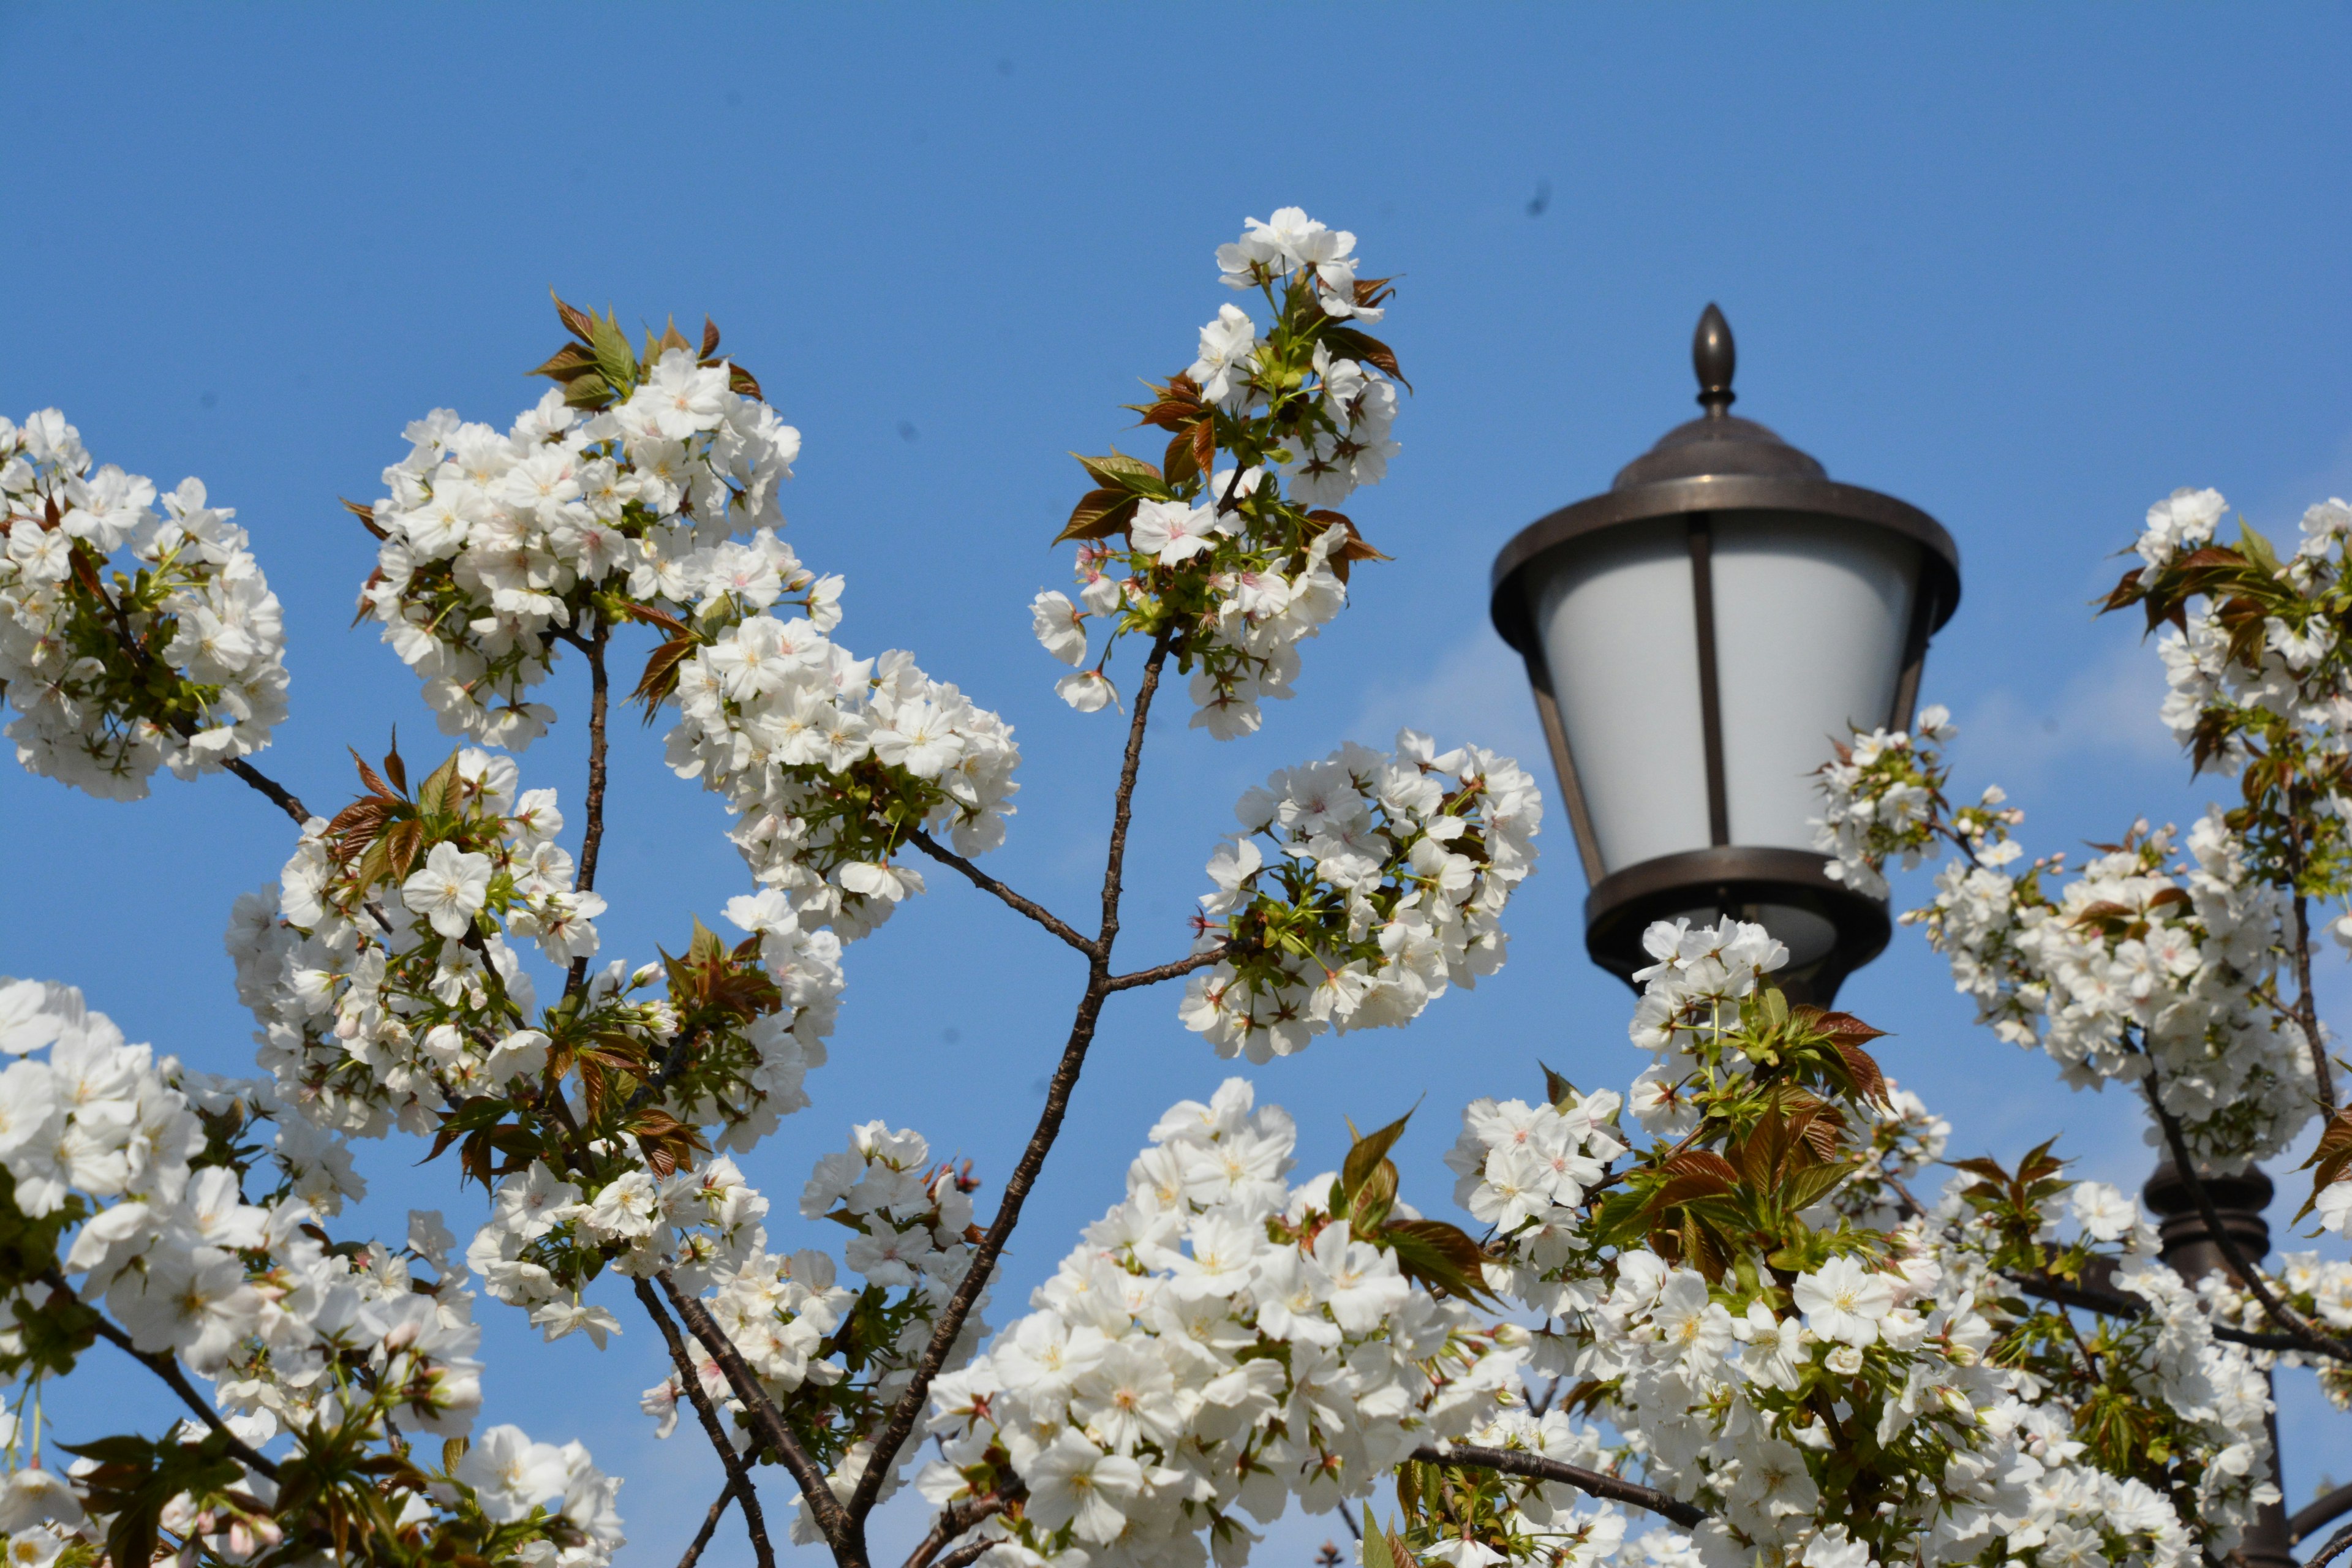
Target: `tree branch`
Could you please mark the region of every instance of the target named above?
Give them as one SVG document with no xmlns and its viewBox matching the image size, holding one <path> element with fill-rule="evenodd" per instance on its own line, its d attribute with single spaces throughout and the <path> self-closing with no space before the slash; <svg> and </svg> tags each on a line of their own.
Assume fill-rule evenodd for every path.
<svg viewBox="0 0 2352 1568">
<path fill-rule="evenodd" d="M 749 1465 L 733 1445 L 700 1382 L 700 1377 L 677 1328 L 649 1281 L 635 1280 L 635 1294 L 657 1327 L 667 1347 L 680 1384 L 729 1477 L 729 1488 L 714 1504 L 702 1533 L 679 1567 L 689 1568 L 708 1540 L 730 1496 L 740 1493 L 748 1531 L 761 1568 L 772 1568 L 774 1559 Z"/>
<path fill-rule="evenodd" d="M 1114 820 L 1108 850 L 1102 893 L 1102 925 L 1097 940 L 1097 957 L 1106 965 L 1118 930 L 1124 858 L 1150 708 L 1174 635 L 1173 626 L 1162 629 L 1155 638 L 1139 687 L 1115 801 Z"/>
<path fill-rule="evenodd" d="M 1570 1485 L 1596 1498 L 1638 1506 L 1690 1530 L 1708 1517 L 1703 1510 L 1659 1490 L 1525 1451 L 1450 1443 L 1417 1447 L 1410 1458 L 1430 1465 L 1478 1468 L 1539 1480 Z"/>
<path fill-rule="evenodd" d="M 983 1540 L 966 1543 L 938 1561 L 937 1568 L 967 1568 L 999 1542 Z M 2347 1535 L 2352 1535 L 2352 1531 L 2347 1531 Z"/>
<path fill-rule="evenodd" d="M 928 833 L 919 828 L 908 834 L 908 841 L 933 858 L 960 871 L 973 884 L 1038 923 L 1069 945 L 1093 958 L 1097 953 L 1095 942 L 1034 901 L 1024 896 L 980 868 L 970 860 L 940 845 Z"/>
<path fill-rule="evenodd" d="M 776 1454 L 797 1482 L 817 1524 L 845 1568 L 866 1568 L 863 1542 L 824 1474 L 793 1434 L 732 1342 L 719 1327 L 700 1301 L 680 1289 L 668 1269 L 661 1269 L 655 1277 L 688 1330 L 712 1355 L 751 1415 L 755 1432 Z"/>
<path fill-rule="evenodd" d="M 1227 948 L 1222 943 L 1215 948 L 1178 961 L 1110 978 L 1106 982 L 1106 990 L 1112 992 L 1155 984 L 1213 964 L 1226 956 Z"/>
<path fill-rule="evenodd" d="M 140 1351 L 128 1334 L 100 1315 L 93 1314 L 96 1332 L 157 1374 L 210 1429 L 226 1439 L 228 1451 L 247 1468 L 276 1481 L 279 1474 L 278 1466 L 237 1437 L 188 1381 L 172 1356 Z M 50 1276 L 44 1279 L 54 1289 L 75 1295 L 61 1277 Z"/>
<path fill-rule="evenodd" d="M 2312 986 L 2309 927 L 2306 897 L 2298 890 L 2293 901 L 2295 936 L 2294 953 L 2299 993 L 2294 1015 L 2305 1035 L 2318 1096 L 2327 1114 L 2332 1115 L 2337 1108 L 2331 1068 L 2318 1019 Z"/>
<path fill-rule="evenodd" d="M 609 678 L 604 656 L 610 634 L 609 626 L 600 618 L 593 641 L 574 638 L 584 653 L 591 669 L 592 697 L 589 727 L 588 774 L 581 857 L 574 882 L 575 891 L 593 890 L 604 833 L 608 766 L 607 723 L 609 705 Z M 577 991 L 585 978 L 588 960 L 585 954 L 575 956 L 566 972 L 565 994 Z"/>
<path fill-rule="evenodd" d="M 2029 1296 L 2114 1317 L 2131 1319 L 2143 1315 L 2147 1308 L 2144 1301 L 2119 1293 L 2075 1284 L 2046 1275 L 2010 1272 L 2001 1276 Z"/>
<path fill-rule="evenodd" d="M 2261 1272 L 2248 1258 L 2227 1229 L 2189 1155 L 2179 1121 L 2163 1107 L 2153 1059 L 2148 1058 L 2145 1091 L 2152 1111 L 2163 1131 L 2177 1171 L 2189 1192 L 2209 1235 L 2240 1280 L 2262 1305 L 2271 1321 L 2283 1327 L 2297 1351 L 2352 1361 L 2352 1346 L 2321 1333 L 2278 1299 Z"/>
<path fill-rule="evenodd" d="M 2318 1552 L 2305 1564 L 2305 1568 L 2325 1568 L 2352 1547 L 2352 1526 L 2347 1526 L 2336 1533 Z"/>
<path fill-rule="evenodd" d="M 1006 1182 L 998 1210 L 966 1271 L 940 1313 L 910 1382 L 895 1406 L 847 1507 L 852 1521 L 862 1521 L 874 1507 L 882 1485 L 921 1415 L 931 1382 L 939 1375 L 1019 1220 L 1024 1205 L 1057 1136 L 1109 990 L 1108 961 L 1118 931 L 1123 859 L 1150 710 L 1173 637 L 1172 627 L 1156 637 L 1137 690 L 1115 805 L 1103 887 L 1103 921 L 1091 952 L 1087 985 L 1080 998 L 1064 1053 L 1048 1085 L 1046 1101 L 1032 1136 Z"/>
<path fill-rule="evenodd" d="M 934 1559 L 949 1543 L 987 1518 L 1000 1511 L 1004 1505 L 1000 1499 L 965 1500 L 949 1503 L 941 1510 L 929 1531 L 903 1564 L 903 1568 L 928 1568 Z"/>
<path fill-rule="evenodd" d="M 264 795 L 289 816 L 299 826 L 307 824 L 310 815 L 299 798 L 240 757 L 225 763 L 225 769 Z"/>
<path fill-rule="evenodd" d="M 2292 1516 L 2287 1522 L 2290 1544 L 2295 1544 L 2314 1533 L 2322 1526 L 2352 1510 L 2352 1485 L 2346 1485 L 2326 1494 Z"/>
<path fill-rule="evenodd" d="M 728 1505 L 744 1488 L 743 1482 L 731 1473 L 719 1495 L 709 1507 L 700 1529 L 679 1562 L 678 1568 L 693 1568 L 710 1540 Z"/>
</svg>

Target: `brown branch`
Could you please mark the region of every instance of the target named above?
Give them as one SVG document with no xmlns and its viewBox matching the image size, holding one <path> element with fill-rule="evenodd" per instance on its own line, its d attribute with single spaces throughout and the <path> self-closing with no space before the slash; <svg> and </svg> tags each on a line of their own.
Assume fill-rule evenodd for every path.
<svg viewBox="0 0 2352 1568">
<path fill-rule="evenodd" d="M 730 1479 L 719 1496 L 709 1507 L 700 1528 L 679 1562 L 678 1568 L 693 1568 L 709 1542 L 729 1504 L 745 1488 L 740 1479 L 730 1474 Z"/>
<path fill-rule="evenodd" d="M 927 1568 L 948 1544 L 987 1518 L 1002 1510 L 1004 1502 L 999 1498 L 963 1500 L 948 1503 L 941 1510 L 931 1528 L 903 1564 L 903 1568 Z"/>
<path fill-rule="evenodd" d="M 1137 690 L 1114 810 L 1102 894 L 1103 921 L 1093 948 L 1087 986 L 1081 995 L 1064 1053 L 1049 1082 L 1045 1104 L 1028 1142 L 1005 1184 L 999 1209 L 939 1318 L 908 1386 L 894 1407 L 848 1505 L 850 1520 L 862 1522 L 875 1505 L 882 1485 L 921 1415 L 931 1382 L 938 1376 L 993 1271 L 1060 1130 L 1109 989 L 1108 961 L 1118 931 L 1123 860 L 1148 717 L 1174 633 L 1170 627 L 1156 637 Z"/>
<path fill-rule="evenodd" d="M 2079 1308 L 2109 1316 L 2131 1319 L 2145 1314 L 2147 1303 L 2120 1293 L 2103 1290 L 2065 1281 L 2044 1274 L 2004 1273 L 2001 1277 L 2018 1287 L 2024 1294 L 2065 1306 Z"/>
<path fill-rule="evenodd" d="M 967 1568 L 998 1543 L 991 1539 L 969 1542 L 954 1550 L 938 1561 L 937 1568 Z"/>
<path fill-rule="evenodd" d="M 610 626 L 600 618 L 593 642 L 574 637 L 587 658 L 591 672 L 592 696 L 589 727 L 588 776 L 581 856 L 574 883 L 575 891 L 593 890 L 604 828 L 604 807 L 608 769 L 607 722 L 609 704 L 609 681 L 605 656 Z M 588 960 L 585 954 L 575 956 L 568 969 L 564 992 L 568 995 L 579 990 L 585 977 Z"/>
<path fill-rule="evenodd" d="M 1102 893 L 1102 925 L 1097 940 L 1098 958 L 1106 963 L 1119 928 L 1118 913 L 1122 886 L 1123 863 L 1149 712 L 1174 634 L 1173 626 L 1162 629 L 1155 638 L 1139 687 L 1115 801 L 1114 821 L 1108 851 Z"/>
<path fill-rule="evenodd" d="M 789 1428 L 740 1354 L 699 1300 L 683 1291 L 666 1268 L 655 1277 L 685 1326 L 712 1356 L 751 1415 L 754 1431 L 776 1454 L 796 1481 L 818 1527 L 844 1568 L 866 1568 L 863 1537 L 833 1492 L 826 1478 Z"/>
<path fill-rule="evenodd" d="M 212 1431 L 225 1438 L 228 1451 L 250 1469 L 276 1481 L 279 1475 L 278 1467 L 236 1436 L 190 1384 L 172 1356 L 141 1351 L 127 1333 L 103 1317 L 93 1314 L 95 1332 L 156 1373 Z M 53 1289 L 72 1297 L 73 1293 L 61 1277 L 51 1276 L 44 1279 Z"/>
<path fill-rule="evenodd" d="M 2007 1273 L 2002 1276 L 2029 1296 L 2114 1317 L 2135 1319 L 2146 1313 L 2146 1303 L 2121 1294 L 2074 1284 L 2047 1276 Z M 2314 1347 L 2290 1335 L 2251 1331 L 2214 1322 L 2209 1329 L 2215 1339 L 2263 1350 L 2311 1352 Z"/>
<path fill-rule="evenodd" d="M 1418 1462 L 1439 1466 L 1479 1468 L 1538 1480 L 1570 1485 L 1594 1497 L 1640 1507 L 1688 1529 L 1696 1527 L 1708 1516 L 1701 1510 L 1659 1490 L 1526 1451 L 1450 1443 L 1417 1447 L 1410 1458 Z"/>
<path fill-rule="evenodd" d="M 701 1535 L 679 1567 L 689 1568 L 709 1536 L 730 1495 L 740 1494 L 746 1524 L 760 1568 L 772 1568 L 774 1558 L 748 1462 L 736 1449 L 701 1384 L 698 1373 L 677 1328 L 649 1281 L 635 1280 L 635 1294 L 662 1335 L 673 1363 L 682 1393 L 689 1399 L 699 1422 L 727 1472 L 730 1487 L 714 1504 Z"/>
<path fill-rule="evenodd" d="M 2299 992 L 2294 1015 L 2306 1037 L 2318 1097 L 2329 1116 L 2337 1109 L 2331 1068 L 2319 1024 L 2313 990 L 2310 954 L 2310 936 L 2306 897 L 2298 890 L 2293 901 L 2295 931 L 2294 954 Z"/>
<path fill-rule="evenodd" d="M 310 815 L 299 798 L 241 758 L 229 760 L 225 764 L 225 769 L 261 794 L 282 810 L 299 826 L 307 825 Z"/>
<path fill-rule="evenodd" d="M 2163 1131 L 2177 1170 L 2191 1195 L 2209 1235 L 2240 1280 L 2262 1305 L 2271 1321 L 2283 1327 L 2297 1350 L 2352 1362 L 2352 1346 L 2322 1333 L 2281 1301 L 2225 1227 L 2214 1202 L 2194 1167 L 2179 1121 L 2163 1107 L 2153 1059 L 2148 1058 L 2144 1087 L 2150 1108 Z"/>
<path fill-rule="evenodd" d="M 2352 1510 L 2352 1485 L 2347 1485 L 2324 1495 L 2291 1517 L 2287 1522 L 2289 1544 L 2295 1544 L 2314 1533 L 2322 1526 Z"/>
<path fill-rule="evenodd" d="M 983 891 L 991 893 L 1013 909 L 1033 920 L 1069 945 L 1093 958 L 1097 953 L 1097 944 L 1039 904 L 1019 893 L 980 868 L 969 859 L 947 848 L 920 828 L 908 833 L 907 840 L 933 858 L 956 869 Z"/>
<path fill-rule="evenodd" d="M 2325 1568 L 2352 1547 L 2352 1526 L 2347 1526 L 2336 1533 L 2318 1552 L 2305 1564 L 2303 1568 Z"/>
<path fill-rule="evenodd" d="M 1216 963 L 1226 956 L 1226 947 L 1222 944 L 1215 948 L 1178 961 L 1110 978 L 1106 984 L 1106 989 L 1114 992 L 1158 984 Z"/>
</svg>

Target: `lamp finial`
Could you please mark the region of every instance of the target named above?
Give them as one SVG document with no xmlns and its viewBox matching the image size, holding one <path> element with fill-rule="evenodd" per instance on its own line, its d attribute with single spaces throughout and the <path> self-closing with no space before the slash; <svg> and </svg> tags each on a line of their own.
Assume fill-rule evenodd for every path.
<svg viewBox="0 0 2352 1568">
<path fill-rule="evenodd" d="M 1708 418 L 1721 418 L 1737 396 L 1730 387 L 1736 367 L 1736 346 L 1727 321 L 1716 303 L 1709 302 L 1700 319 L 1693 341 L 1693 363 L 1701 388 L 1696 399 L 1706 410 Z"/>
</svg>

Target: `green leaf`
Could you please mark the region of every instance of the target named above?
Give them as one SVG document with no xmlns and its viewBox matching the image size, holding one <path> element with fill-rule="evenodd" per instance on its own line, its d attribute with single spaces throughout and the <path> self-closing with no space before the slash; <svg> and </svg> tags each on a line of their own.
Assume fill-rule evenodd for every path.
<svg viewBox="0 0 2352 1568">
<path fill-rule="evenodd" d="M 415 798 L 419 809 L 429 814 L 442 813 L 448 809 L 448 795 L 457 776 L 456 769 L 459 752 L 454 749 L 448 758 L 433 772 L 418 787 Z"/>
<path fill-rule="evenodd" d="M 592 319 L 590 346 L 594 355 L 598 371 L 617 397 L 625 398 L 637 384 L 639 374 L 638 360 L 626 336 L 609 311 L 604 317 Z"/>
<path fill-rule="evenodd" d="M 1572 1082 L 1548 1066 L 1540 1063 L 1545 1077 L 1547 1100 L 1557 1110 L 1567 1110 L 1572 1102 L 1581 1097 Z"/>
<path fill-rule="evenodd" d="M 1104 458 L 1071 453 L 1099 486 L 1153 499 L 1170 499 L 1172 494 L 1160 469 L 1150 462 L 1114 451 Z"/>
</svg>

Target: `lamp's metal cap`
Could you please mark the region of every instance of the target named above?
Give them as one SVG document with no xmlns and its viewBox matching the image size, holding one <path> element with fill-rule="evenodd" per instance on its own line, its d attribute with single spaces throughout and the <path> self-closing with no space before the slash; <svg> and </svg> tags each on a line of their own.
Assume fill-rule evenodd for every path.
<svg viewBox="0 0 2352 1568">
<path fill-rule="evenodd" d="M 1693 336 L 1693 365 L 1701 389 L 1696 396 L 1706 414 L 1666 433 L 1649 452 L 1621 470 L 1611 487 L 1615 490 L 1664 480 L 1717 475 L 1757 475 L 1825 478 L 1825 469 L 1814 458 L 1790 445 L 1767 426 L 1727 413 L 1736 395 L 1731 385 L 1737 363 L 1736 342 L 1720 308 L 1709 302 Z"/>
</svg>

